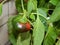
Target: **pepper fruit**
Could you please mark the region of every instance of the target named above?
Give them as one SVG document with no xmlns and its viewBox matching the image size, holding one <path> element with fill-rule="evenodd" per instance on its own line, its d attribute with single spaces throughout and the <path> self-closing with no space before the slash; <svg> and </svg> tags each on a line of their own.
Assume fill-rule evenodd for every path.
<svg viewBox="0 0 60 45">
<path fill-rule="evenodd" d="M 17 23 L 17 25 L 19 29 L 20 32 L 25 32 L 30 30 L 31 28 L 31 27 L 30 23 L 26 22 L 28 23 Z"/>
<path fill-rule="evenodd" d="M 23 19 L 21 15 L 18 16 L 14 17 L 12 21 L 12 23 L 14 30 L 16 30 L 20 32 L 25 32 L 30 30 L 31 28 L 31 24 L 28 22 L 26 17 L 24 18 Z"/>
<path fill-rule="evenodd" d="M 31 26 L 29 22 L 28 22 L 24 25 L 26 25 L 26 29 L 29 30 L 31 29 Z"/>
</svg>

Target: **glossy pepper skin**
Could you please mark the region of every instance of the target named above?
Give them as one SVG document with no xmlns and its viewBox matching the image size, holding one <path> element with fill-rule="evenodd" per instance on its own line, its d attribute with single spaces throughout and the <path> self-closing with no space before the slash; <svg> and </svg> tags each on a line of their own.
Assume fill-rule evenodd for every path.
<svg viewBox="0 0 60 45">
<path fill-rule="evenodd" d="M 23 20 L 21 15 L 20 15 L 15 16 L 12 20 L 12 25 L 15 31 L 17 31 L 22 32 L 20 33 L 26 32 L 31 30 L 31 25 L 27 20 L 26 22 L 25 17 Z M 25 22 L 22 22 L 23 21 Z"/>
<path fill-rule="evenodd" d="M 26 30 L 30 30 L 31 28 L 31 26 L 29 22 L 28 22 L 24 25 L 26 26 Z"/>
<path fill-rule="evenodd" d="M 25 23 L 18 23 L 17 25 L 19 29 L 19 32 L 26 32 L 30 30 L 31 28 L 31 26 L 29 22 Z"/>
</svg>

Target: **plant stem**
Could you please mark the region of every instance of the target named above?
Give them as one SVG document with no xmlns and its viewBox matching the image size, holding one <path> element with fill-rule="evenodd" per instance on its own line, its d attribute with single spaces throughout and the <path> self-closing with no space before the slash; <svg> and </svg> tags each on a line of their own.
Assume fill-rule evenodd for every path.
<svg viewBox="0 0 60 45">
<path fill-rule="evenodd" d="M 34 27 L 33 23 L 29 20 L 27 21 L 31 23 L 30 24 Z"/>
<path fill-rule="evenodd" d="M 39 15 L 41 16 L 45 18 L 46 20 L 48 19 L 44 17 L 45 16 Z M 18 13 L 22 15 L 25 13 Z M 33 14 L 38 14 L 36 13 L 30 13 Z"/>
<path fill-rule="evenodd" d="M 22 15 L 25 13 L 18 13 Z M 30 13 L 33 14 L 38 14 L 36 13 Z"/>
<path fill-rule="evenodd" d="M 24 9 L 23 0 L 21 0 L 21 3 L 23 11 L 24 13 Z"/>
</svg>

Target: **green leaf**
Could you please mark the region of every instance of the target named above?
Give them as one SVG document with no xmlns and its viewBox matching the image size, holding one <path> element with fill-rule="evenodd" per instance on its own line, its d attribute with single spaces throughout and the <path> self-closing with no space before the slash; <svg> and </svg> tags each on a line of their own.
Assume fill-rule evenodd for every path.
<svg viewBox="0 0 60 45">
<path fill-rule="evenodd" d="M 59 38 L 60 34 L 60 29 L 57 29 L 56 27 L 56 31 L 58 35 L 59 40 L 60 38 L 60 36 Z"/>
<path fill-rule="evenodd" d="M 37 0 L 29 0 L 27 6 L 28 13 L 30 14 L 32 10 L 36 10 L 37 8 Z"/>
<path fill-rule="evenodd" d="M 53 5 L 57 5 L 58 2 L 59 4 L 59 0 L 50 0 L 49 2 L 53 4 Z"/>
<path fill-rule="evenodd" d="M 46 19 L 47 17 L 47 13 L 45 12 L 46 11 L 41 8 L 39 8 L 38 7 L 37 12 L 41 21 L 44 25 L 47 32 L 47 26 L 48 28 L 47 23 L 47 19 Z"/>
<path fill-rule="evenodd" d="M 45 18 L 47 17 L 47 15 L 45 11 L 40 8 L 37 9 L 38 13 L 37 11 L 38 15 L 39 15 Z"/>
<path fill-rule="evenodd" d="M 15 17 L 13 16 L 9 18 L 8 21 L 8 32 L 11 33 L 12 33 L 12 28 L 13 30 L 12 23 L 12 19 Z"/>
<path fill-rule="evenodd" d="M 18 37 L 17 41 L 17 45 L 29 45 L 30 43 L 30 33 L 28 32 L 24 32 L 26 33 L 20 33 L 20 35 Z"/>
<path fill-rule="evenodd" d="M 21 4 L 21 0 L 16 0 L 15 2 L 16 8 L 18 12 L 22 12 Z"/>
<path fill-rule="evenodd" d="M 31 14 L 30 17 L 32 20 L 35 20 L 35 18 L 34 14 Z"/>
<path fill-rule="evenodd" d="M 59 20 L 60 20 L 60 2 L 59 2 L 51 16 L 49 20 L 49 22 L 55 22 Z"/>
<path fill-rule="evenodd" d="M 54 27 L 58 29 L 60 29 L 60 20 L 58 21 L 53 23 Z"/>
<path fill-rule="evenodd" d="M 21 40 L 21 38 L 19 34 L 17 41 L 17 45 L 22 45 Z"/>
<path fill-rule="evenodd" d="M 47 20 L 43 17 L 39 15 L 39 17 L 41 21 L 44 25 L 45 27 L 45 31 L 49 30 L 48 29 L 48 27 Z"/>
<path fill-rule="evenodd" d="M 2 4 L 0 4 L 0 16 L 2 13 Z"/>
<path fill-rule="evenodd" d="M 16 45 L 16 41 L 17 42 L 14 35 L 12 33 L 9 35 L 9 39 L 10 41 L 13 45 Z"/>
<path fill-rule="evenodd" d="M 38 8 L 38 14 L 42 15 L 46 17 L 47 17 L 47 15 L 45 11 L 40 8 Z"/>
<path fill-rule="evenodd" d="M 60 45 L 60 39 L 59 39 L 56 44 L 56 45 Z"/>
<path fill-rule="evenodd" d="M 37 5 L 39 6 L 36 7 L 40 8 L 44 8 L 48 9 L 49 7 L 49 0 L 38 0 L 37 3 L 38 1 Z"/>
<path fill-rule="evenodd" d="M 41 45 L 44 38 L 45 27 L 44 26 L 42 22 L 40 20 L 38 15 L 37 18 L 37 19 L 35 23 L 34 24 L 33 37 L 34 35 L 34 45 L 38 45 L 36 44 Z"/>
<path fill-rule="evenodd" d="M 28 22 L 27 21 L 27 19 L 28 18 L 24 17 L 20 19 L 19 22 L 24 23 Z"/>
<path fill-rule="evenodd" d="M 8 28 L 9 38 L 10 42 L 14 45 L 16 45 L 16 41 L 15 36 L 14 37 L 12 30 L 13 32 L 12 20 L 14 17 L 15 16 L 13 16 L 9 18 L 8 21 Z"/>
<path fill-rule="evenodd" d="M 57 36 L 55 28 L 53 26 L 49 25 L 49 27 L 44 40 L 43 45 L 53 45 L 55 43 Z"/>
<path fill-rule="evenodd" d="M 41 8 L 46 14 L 48 12 L 48 8 L 41 7 Z"/>
<path fill-rule="evenodd" d="M 44 3 L 45 5 L 45 0 L 38 0 L 38 7 L 43 7 Z"/>
</svg>

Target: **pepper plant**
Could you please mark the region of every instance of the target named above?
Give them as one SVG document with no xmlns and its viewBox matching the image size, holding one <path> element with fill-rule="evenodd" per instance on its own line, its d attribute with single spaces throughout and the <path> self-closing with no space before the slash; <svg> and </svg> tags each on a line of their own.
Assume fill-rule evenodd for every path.
<svg viewBox="0 0 60 45">
<path fill-rule="evenodd" d="M 17 15 L 10 17 L 8 21 L 8 30 L 9 34 L 8 32 L 9 36 L 9 39 L 12 45 L 60 45 L 60 0 L 15 0 L 16 9 L 18 13 L 17 14 Z"/>
</svg>

